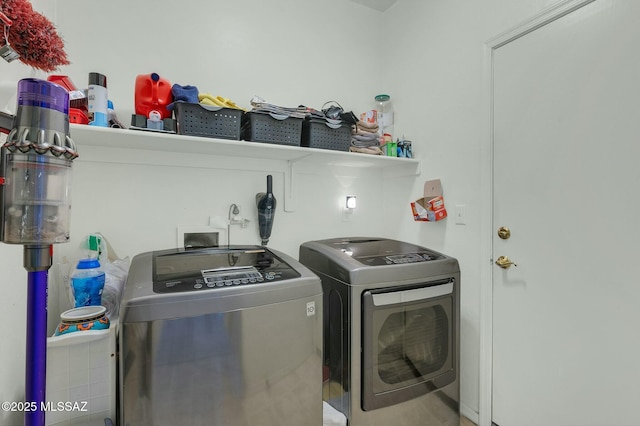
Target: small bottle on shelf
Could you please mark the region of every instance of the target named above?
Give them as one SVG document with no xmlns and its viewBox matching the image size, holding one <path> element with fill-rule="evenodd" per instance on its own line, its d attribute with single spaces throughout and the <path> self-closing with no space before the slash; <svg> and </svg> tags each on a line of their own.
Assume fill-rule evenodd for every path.
<svg viewBox="0 0 640 426">
<path fill-rule="evenodd" d="M 381 144 L 394 140 L 393 139 L 394 111 L 390 96 L 386 94 L 380 94 L 375 96 L 377 116 Z"/>
</svg>

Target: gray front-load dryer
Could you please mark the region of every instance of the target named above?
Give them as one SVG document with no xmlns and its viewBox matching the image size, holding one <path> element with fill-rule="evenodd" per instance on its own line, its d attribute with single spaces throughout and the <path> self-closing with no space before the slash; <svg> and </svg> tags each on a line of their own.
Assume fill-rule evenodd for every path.
<svg viewBox="0 0 640 426">
<path fill-rule="evenodd" d="M 460 274 L 458 262 L 454 258 L 414 244 L 382 238 L 337 238 L 327 240 L 306 242 L 300 246 L 299 260 L 321 278 L 324 294 L 324 367 L 326 371 L 323 398 L 347 417 L 351 426 L 459 426 L 459 296 Z"/>
<path fill-rule="evenodd" d="M 319 278 L 291 257 L 273 250 L 256 246 L 238 247 L 189 250 L 169 250 L 143 253 L 133 258 L 121 305 L 119 378 L 120 426 L 164 425 L 225 426 L 322 425 L 322 290 Z"/>
</svg>

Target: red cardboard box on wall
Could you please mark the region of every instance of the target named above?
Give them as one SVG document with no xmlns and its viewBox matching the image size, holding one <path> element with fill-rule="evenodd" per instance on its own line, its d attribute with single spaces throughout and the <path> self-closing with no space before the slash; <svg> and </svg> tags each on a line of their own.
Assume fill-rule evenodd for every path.
<svg viewBox="0 0 640 426">
<path fill-rule="evenodd" d="M 443 197 L 441 181 L 437 178 L 436 180 L 426 181 L 424 185 L 424 197 L 411 203 L 411 207 L 415 222 L 416 221 L 438 221 L 447 217 L 447 212 L 445 206 Z"/>
</svg>

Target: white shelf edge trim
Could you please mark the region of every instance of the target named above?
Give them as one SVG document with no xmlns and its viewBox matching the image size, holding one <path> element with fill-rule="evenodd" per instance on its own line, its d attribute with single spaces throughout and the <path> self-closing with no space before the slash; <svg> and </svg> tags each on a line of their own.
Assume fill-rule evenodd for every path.
<svg viewBox="0 0 640 426">
<path fill-rule="evenodd" d="M 110 148 L 133 149 L 137 150 L 191 154 L 204 154 L 214 156 L 223 156 L 255 158 L 283 161 L 305 162 L 312 161 L 329 165 L 337 165 L 357 167 L 397 168 L 406 170 L 405 175 L 415 175 L 419 165 L 419 160 L 389 157 L 355 153 L 284 145 L 189 136 L 138 130 L 104 128 L 85 125 L 70 124 L 70 131 L 71 137 L 77 145 L 80 156 L 82 156 L 82 148 L 88 146 Z"/>
</svg>

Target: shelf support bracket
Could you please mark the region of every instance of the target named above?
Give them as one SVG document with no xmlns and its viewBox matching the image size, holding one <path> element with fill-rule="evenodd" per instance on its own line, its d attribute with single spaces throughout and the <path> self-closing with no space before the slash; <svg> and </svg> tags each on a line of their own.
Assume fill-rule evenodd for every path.
<svg viewBox="0 0 640 426">
<path fill-rule="evenodd" d="M 299 162 L 304 159 L 310 156 L 311 154 L 305 155 L 295 159 L 287 160 L 287 164 L 284 173 L 284 212 L 294 212 L 297 207 L 297 198 L 296 177 L 298 174 Z"/>
</svg>

